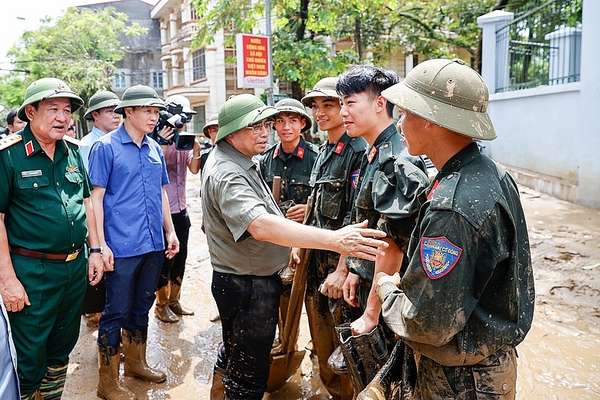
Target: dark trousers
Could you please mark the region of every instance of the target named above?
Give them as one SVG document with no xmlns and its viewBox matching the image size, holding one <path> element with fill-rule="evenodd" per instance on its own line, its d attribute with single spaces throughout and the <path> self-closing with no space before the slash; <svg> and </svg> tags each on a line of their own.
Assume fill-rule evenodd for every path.
<svg viewBox="0 0 600 400">
<path fill-rule="evenodd" d="M 164 256 L 163 252 L 152 252 L 143 255 L 124 258 L 115 258 L 114 271 L 105 273 L 106 285 L 106 303 L 100 321 L 98 336 L 98 344 L 103 347 L 118 347 L 120 343 L 121 329 L 123 328 L 129 331 L 140 331 L 146 334 L 148 325 L 148 313 L 154 301 L 159 275 L 163 264 Z"/>
<path fill-rule="evenodd" d="M 188 251 L 188 244 L 189 232 L 191 225 L 187 210 L 182 210 L 181 212 L 172 214 L 171 215 L 175 231 L 180 245 L 180 249 L 177 255 L 170 260 L 165 257 L 165 261 L 161 271 L 158 286 L 159 289 L 171 282 L 181 285 L 184 275 Z"/>
<path fill-rule="evenodd" d="M 270 354 L 277 326 L 279 301 L 283 286 L 278 275 L 264 277 L 254 276 L 243 276 L 213 272 L 212 285 L 212 293 L 217 305 L 222 324 L 223 345 L 215 366 L 225 371 L 224 383 L 226 398 L 230 400 L 261 400 L 266 389 L 270 366 Z"/>
<path fill-rule="evenodd" d="M 75 260 L 67 262 L 51 261 L 19 256 L 12 254 L 11 259 L 17 277 L 24 287 L 31 305 L 26 305 L 22 311 L 8 313 L 18 360 L 18 372 L 22 394 L 28 395 L 38 389 L 44 377 L 48 375 L 49 369 L 66 369 L 70 353 L 76 344 L 79 334 L 81 307 L 86 289 L 87 275 L 87 258 L 82 254 Z"/>
</svg>

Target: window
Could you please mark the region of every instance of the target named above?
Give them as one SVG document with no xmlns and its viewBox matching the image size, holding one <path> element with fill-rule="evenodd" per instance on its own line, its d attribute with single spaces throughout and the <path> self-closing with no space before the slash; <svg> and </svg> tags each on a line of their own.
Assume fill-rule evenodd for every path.
<svg viewBox="0 0 600 400">
<path fill-rule="evenodd" d="M 194 81 L 206 78 L 205 49 L 200 49 L 193 52 L 192 56 L 193 66 L 193 77 L 192 77 Z"/>
<path fill-rule="evenodd" d="M 117 89 L 124 89 L 126 86 L 126 78 L 124 73 L 122 72 L 116 72 L 114 76 L 114 87 Z"/>
<path fill-rule="evenodd" d="M 155 71 L 153 72 L 152 73 L 152 86 L 156 89 L 163 89 L 163 72 L 161 71 Z"/>
<path fill-rule="evenodd" d="M 202 133 L 202 129 L 204 125 L 206 120 L 205 117 L 205 107 L 206 106 L 203 105 L 199 106 L 193 107 L 193 110 L 197 112 L 196 113 L 193 117 L 193 122 L 192 120 L 193 128 L 193 133 Z"/>
<path fill-rule="evenodd" d="M 197 20 L 198 18 L 198 17 L 195 5 L 193 4 L 194 3 L 190 4 L 190 12 L 191 20 Z"/>
</svg>

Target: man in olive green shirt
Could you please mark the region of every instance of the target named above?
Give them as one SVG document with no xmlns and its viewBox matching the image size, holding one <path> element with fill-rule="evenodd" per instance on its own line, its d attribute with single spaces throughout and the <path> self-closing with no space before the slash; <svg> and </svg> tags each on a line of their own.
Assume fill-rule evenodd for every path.
<svg viewBox="0 0 600 400">
<path fill-rule="evenodd" d="M 0 293 L 8 312 L 18 359 L 18 370 L 22 399 L 35 398 L 37 391 L 46 399 L 60 398 L 66 377 L 68 357 L 78 338 L 81 306 L 86 288 L 86 275 L 93 285 L 101 279 L 104 270 L 90 199 L 90 187 L 83 163 L 76 144 L 65 134 L 72 121 L 72 113 L 82 105 L 82 101 L 62 80 L 46 78 L 34 82 L 27 89 L 24 103 L 18 111 L 19 118 L 28 122 L 23 130 L 0 143 Z M 89 270 L 84 246 L 88 232 L 90 245 Z"/>
</svg>

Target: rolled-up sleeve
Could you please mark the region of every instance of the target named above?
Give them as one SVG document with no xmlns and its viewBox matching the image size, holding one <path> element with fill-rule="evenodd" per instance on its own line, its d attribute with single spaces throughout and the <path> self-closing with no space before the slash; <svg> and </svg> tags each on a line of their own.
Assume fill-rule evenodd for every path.
<svg viewBox="0 0 600 400">
<path fill-rule="evenodd" d="M 252 187 L 244 176 L 231 174 L 220 182 L 214 197 L 217 202 L 226 225 L 232 234 L 236 242 L 243 237 L 252 221 L 262 215 L 269 213 L 264 200 Z"/>
</svg>

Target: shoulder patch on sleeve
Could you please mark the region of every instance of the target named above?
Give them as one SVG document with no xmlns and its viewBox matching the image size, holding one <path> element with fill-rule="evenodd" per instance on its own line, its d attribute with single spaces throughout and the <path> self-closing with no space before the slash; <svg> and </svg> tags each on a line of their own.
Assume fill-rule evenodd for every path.
<svg viewBox="0 0 600 400">
<path fill-rule="evenodd" d="M 67 135 L 64 135 L 63 138 L 64 141 L 77 146 L 80 146 L 81 143 L 80 140 L 73 138 Z"/>
<path fill-rule="evenodd" d="M 461 258 L 463 252 L 463 248 L 459 247 L 448 240 L 444 235 L 440 237 L 422 237 L 420 243 L 420 254 L 421 264 L 428 277 L 433 280 L 439 279 L 451 272 Z"/>
<path fill-rule="evenodd" d="M 454 205 L 454 199 L 457 186 L 460 180 L 460 173 L 455 172 L 439 180 L 439 183 L 431 195 L 431 208 L 439 210 L 452 210 Z"/>
<path fill-rule="evenodd" d="M 22 136 L 18 134 L 13 134 L 1 139 L 0 140 L 0 150 L 3 150 L 21 141 L 22 140 Z"/>
</svg>

